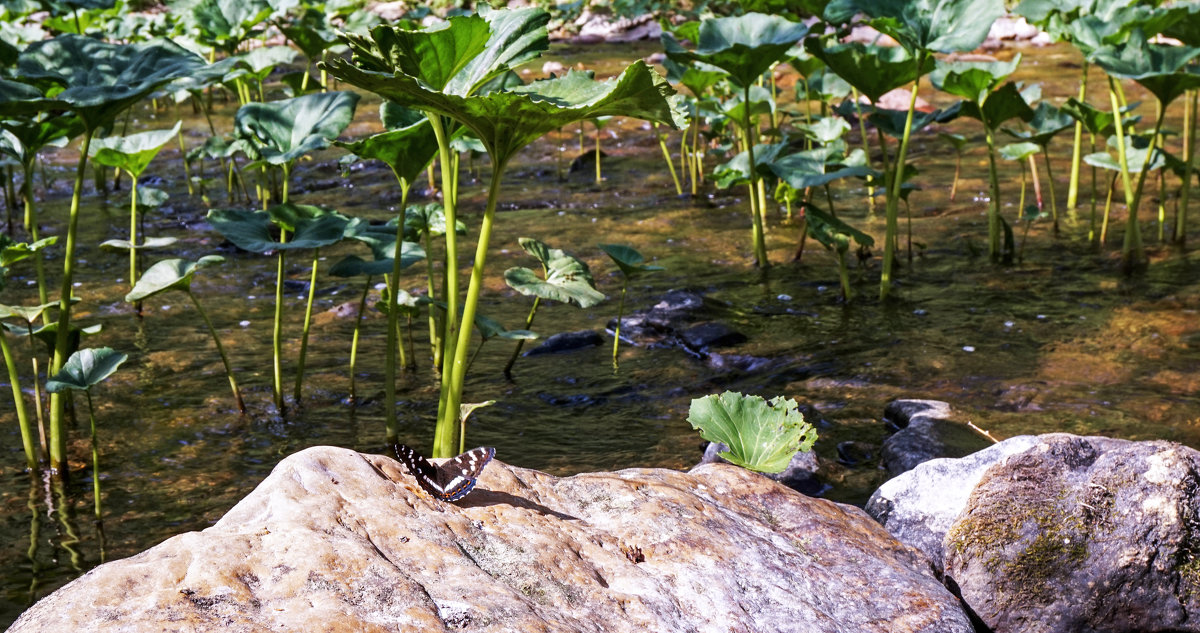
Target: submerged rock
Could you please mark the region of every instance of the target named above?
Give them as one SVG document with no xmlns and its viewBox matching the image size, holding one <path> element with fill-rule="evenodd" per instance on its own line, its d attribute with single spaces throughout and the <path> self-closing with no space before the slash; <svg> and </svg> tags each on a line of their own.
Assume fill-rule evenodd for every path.
<svg viewBox="0 0 1200 633">
<path fill-rule="evenodd" d="M 882 451 L 883 461 L 889 471 L 895 475 L 905 472 L 928 460 L 943 457 L 961 457 L 990 446 L 990 442 L 966 425 L 953 419 L 949 404 L 941 401 L 912 399 L 901 399 L 890 402 L 885 408 L 884 419 L 890 425 L 899 430 L 884 441 Z"/>
<path fill-rule="evenodd" d="M 725 347 L 739 344 L 748 340 L 745 335 L 720 322 L 705 322 L 689 327 L 678 334 L 686 347 L 696 353 L 704 353 L 711 347 Z"/>
<path fill-rule="evenodd" d="M 604 343 L 604 338 L 597 332 L 593 330 L 583 330 L 581 331 L 560 333 L 548 337 L 539 345 L 528 351 L 523 355 L 530 356 L 567 352 L 600 345 Z"/>
<path fill-rule="evenodd" d="M 918 553 L 898 543 L 859 509 L 804 496 L 740 468 L 718 464 L 702 465 L 687 473 L 658 469 L 633 469 L 560 478 L 495 462 L 485 470 L 474 493 L 456 505 L 433 501 L 393 459 L 319 446 L 290 456 L 255 490 L 208 530 L 180 535 L 131 558 L 103 564 L 34 605 L 9 629 L 15 633 L 49 630 L 116 631 L 210 630 L 481 631 L 791 631 L 972 631 L 958 601 L 938 583 Z"/>
<path fill-rule="evenodd" d="M 996 633 L 1027 631 L 1064 632 L 1083 631 L 1200 631 L 1200 452 L 1166 441 L 1139 442 L 1064 434 L 1039 435 L 1033 448 L 1005 457 L 985 473 L 944 540 L 946 581 L 956 587 L 978 617 Z"/>
</svg>

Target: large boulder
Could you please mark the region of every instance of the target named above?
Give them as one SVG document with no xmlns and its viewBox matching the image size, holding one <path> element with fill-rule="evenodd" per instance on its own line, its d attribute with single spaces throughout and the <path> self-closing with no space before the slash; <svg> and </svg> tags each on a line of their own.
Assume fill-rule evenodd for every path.
<svg viewBox="0 0 1200 633">
<path fill-rule="evenodd" d="M 945 576 L 983 623 L 994 632 L 1069 632 L 1200 631 L 1200 452 L 1166 441 L 1139 442 L 1062 434 L 1040 435 L 1034 447 L 1005 457 L 985 472 L 945 538 Z"/>
<path fill-rule="evenodd" d="M 935 578 L 918 552 L 900 544 L 859 509 L 801 495 L 744 469 L 722 464 L 702 465 L 687 473 L 658 469 L 635 469 L 562 478 L 494 462 L 483 473 L 476 491 L 455 505 L 432 500 L 393 459 L 319 446 L 285 458 L 260 486 L 209 529 L 177 536 L 134 557 L 101 565 L 34 605 L 10 631 L 330 631 L 790 631 L 972 631 L 957 600 Z"/>
<path fill-rule="evenodd" d="M 922 551 L 939 573 L 943 571 L 944 555 L 943 544 L 948 531 L 965 508 L 970 494 L 988 469 L 1006 456 L 1026 451 L 1039 442 L 1035 436 L 1017 436 L 962 458 L 939 458 L 923 462 L 912 469 L 887 481 L 874 492 L 864 509 L 901 542 Z"/>
</svg>

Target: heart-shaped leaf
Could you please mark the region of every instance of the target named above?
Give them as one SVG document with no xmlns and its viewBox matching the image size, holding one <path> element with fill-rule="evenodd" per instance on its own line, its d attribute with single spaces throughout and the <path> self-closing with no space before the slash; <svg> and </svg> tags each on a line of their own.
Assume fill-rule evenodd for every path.
<svg viewBox="0 0 1200 633">
<path fill-rule="evenodd" d="M 644 264 L 644 256 L 631 246 L 618 244 L 599 244 L 598 247 L 608 255 L 617 265 L 626 277 L 634 277 L 645 273 L 665 270 L 661 266 Z"/>
<path fill-rule="evenodd" d="M 947 53 L 975 50 L 982 44 L 996 19 L 1005 14 L 1002 0 L 833 0 L 825 7 L 824 21 L 834 24 L 847 24 L 859 14 L 866 16 L 869 24 L 881 32 L 892 37 L 913 55 L 929 51 Z"/>
<path fill-rule="evenodd" d="M 806 25 L 777 16 L 751 12 L 734 17 L 704 19 L 699 26 L 697 48 L 691 51 L 684 48 L 669 33 L 664 32 L 662 40 L 667 56 L 678 63 L 699 62 L 721 69 L 729 75 L 731 80 L 740 87 L 750 86 L 775 63 L 784 60 L 790 49 L 809 32 Z"/>
<path fill-rule="evenodd" d="M 89 155 L 95 163 L 124 170 L 138 178 L 164 145 L 174 139 L 180 130 L 182 122 L 178 120 L 173 127 L 169 129 L 140 132 L 125 136 L 94 138 L 89 148 Z"/>
<path fill-rule="evenodd" d="M 144 272 L 130 292 L 125 297 L 125 302 L 134 303 L 171 290 L 189 290 L 194 274 L 202 268 L 225 261 L 223 257 L 211 255 L 202 257 L 195 262 L 185 259 L 168 259 L 157 262 Z"/>
<path fill-rule="evenodd" d="M 299 97 L 268 103 L 250 103 L 240 107 L 235 117 L 236 134 L 250 143 L 258 153 L 253 158 L 275 165 L 290 164 L 309 152 L 327 147 L 351 122 L 360 94 L 342 91 L 310 94 Z"/>
<path fill-rule="evenodd" d="M 212 226 L 227 239 L 243 250 L 260 253 L 278 250 L 295 250 L 325 247 L 342 240 L 349 219 L 337 212 L 321 207 L 288 203 L 275 206 L 268 210 L 216 209 L 210 210 L 207 217 Z M 293 233 L 285 243 L 275 239 L 273 228 L 276 224 Z"/>
<path fill-rule="evenodd" d="M 82 349 L 72 354 L 63 366 L 60 372 L 47 380 L 46 386 L 47 392 L 56 393 L 71 390 L 87 390 L 108 378 L 128 359 L 127 355 L 107 347 Z"/>
<path fill-rule="evenodd" d="M 522 294 L 567 303 L 573 303 L 583 308 L 592 307 L 607 298 L 595 289 L 595 282 L 586 263 L 558 249 L 549 248 L 545 244 L 531 238 L 521 238 L 520 242 L 523 248 L 541 262 L 546 275 L 545 279 L 540 278 L 535 272 L 527 268 L 519 267 L 510 268 L 505 273 L 505 280 L 508 285 Z"/>
</svg>

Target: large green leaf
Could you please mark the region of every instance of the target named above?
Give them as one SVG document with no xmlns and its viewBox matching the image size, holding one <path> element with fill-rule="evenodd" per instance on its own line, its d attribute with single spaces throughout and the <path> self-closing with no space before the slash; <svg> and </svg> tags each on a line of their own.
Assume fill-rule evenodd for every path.
<svg viewBox="0 0 1200 633">
<path fill-rule="evenodd" d="M 934 59 L 926 57 L 923 65 L 918 64 L 918 59 L 902 47 L 888 47 L 859 43 L 831 44 L 823 38 L 814 38 L 806 41 L 805 46 L 816 57 L 822 60 L 833 72 L 856 88 L 874 104 L 884 93 L 909 84 L 933 69 Z"/>
<path fill-rule="evenodd" d="M 1117 45 L 1109 45 L 1098 48 L 1089 56 L 1090 60 L 1100 66 L 1111 75 L 1136 81 L 1157 97 L 1164 107 L 1189 89 L 1200 87 L 1200 69 L 1191 63 L 1200 53 L 1200 48 L 1147 43 L 1145 36 L 1140 29 L 1135 29 L 1127 42 Z"/>
<path fill-rule="evenodd" d="M 317 248 L 331 245 L 341 240 L 349 220 L 339 213 L 320 207 L 287 203 L 272 207 L 269 211 L 234 209 L 215 209 L 208 211 L 208 220 L 218 232 L 241 249 L 258 253 L 280 250 L 295 250 Z M 285 243 L 275 239 L 273 228 L 276 224 L 292 232 Z"/>
<path fill-rule="evenodd" d="M 110 121 L 119 112 L 175 79 L 188 76 L 205 65 L 201 58 L 168 40 L 134 44 L 110 44 L 79 35 L 63 35 L 52 39 L 34 43 L 21 53 L 18 63 L 18 72 L 24 79 L 48 81 L 59 85 L 63 89 L 41 103 L 44 109 L 67 109 L 77 113 L 89 128 L 95 129 Z"/>
<path fill-rule="evenodd" d="M 1006 128 L 1002 129 L 1013 137 L 1029 141 L 1043 147 L 1047 146 L 1054 136 L 1074 126 L 1075 120 L 1071 114 L 1044 101 L 1034 109 L 1032 118 L 1028 121 L 1029 131 L 1017 130 Z"/>
<path fill-rule="evenodd" d="M 580 307 L 587 308 L 602 302 L 606 297 L 596 290 L 594 280 L 586 263 L 558 249 L 549 248 L 542 242 L 529 238 L 519 238 L 522 248 L 542 263 L 546 276 L 544 280 L 533 271 L 527 268 L 519 267 L 510 268 L 505 273 L 505 280 L 508 285 L 522 294 L 565 303 L 574 303 Z"/>
<path fill-rule="evenodd" d="M 619 244 L 602 244 L 598 245 L 617 265 L 625 276 L 631 278 L 646 273 L 664 270 L 663 267 L 645 264 L 645 259 L 643 255 L 631 246 Z"/>
<path fill-rule="evenodd" d="M 1018 52 L 1009 62 L 996 61 L 992 62 L 967 62 L 959 61 L 938 63 L 930 78 L 934 86 L 948 93 L 978 104 L 984 104 L 990 93 L 1015 71 L 1020 62 L 1021 56 Z"/>
<path fill-rule="evenodd" d="M 1094 107 L 1071 96 L 1062 107 L 1062 111 L 1083 124 L 1085 128 L 1092 134 L 1107 137 L 1115 131 L 1114 125 L 1115 117 L 1112 112 Z M 1123 123 L 1128 126 L 1136 125 L 1140 120 L 1141 116 L 1128 116 L 1123 118 Z M 1123 114 L 1131 110 L 1137 104 L 1132 104 L 1123 110 Z"/>
<path fill-rule="evenodd" d="M 140 176 L 162 147 L 175 138 L 181 127 L 181 121 L 177 121 L 172 128 L 135 133 L 130 135 L 99 138 L 93 140 L 89 148 L 89 155 L 94 162 L 111 167 L 122 169 L 136 177 Z"/>
<path fill-rule="evenodd" d="M 431 237 L 436 237 L 444 235 L 446 231 L 446 219 L 444 209 L 440 203 L 433 202 L 424 204 L 410 205 L 405 209 L 405 226 L 406 236 L 410 230 L 416 237 L 427 233 Z M 466 235 L 466 225 L 459 219 L 456 223 L 456 234 L 461 235 Z"/>
<path fill-rule="evenodd" d="M 1030 142 L 1021 142 L 1001 146 L 998 150 L 999 155 L 1005 160 L 1016 161 L 1023 160 L 1039 152 L 1040 148 L 1037 144 Z"/>
<path fill-rule="evenodd" d="M 0 119 L 0 127 L 3 131 L 0 135 L 0 153 L 8 154 L 26 166 L 32 166 L 36 154 L 44 148 L 51 145 L 61 146 L 84 131 L 82 120 L 73 114 L 57 112 L 47 114 L 39 119 L 20 117 Z M 0 95 L 4 89 L 0 87 Z"/>
<path fill-rule="evenodd" d="M 189 291 L 194 275 L 199 269 L 223 262 L 223 257 L 210 255 L 202 257 L 195 262 L 185 259 L 168 259 L 157 262 L 145 271 L 125 298 L 126 302 L 132 303 L 145 300 L 158 294 L 173 290 Z"/>
<path fill-rule="evenodd" d="M 662 40 L 667 56 L 679 63 L 698 62 L 722 69 L 741 88 L 755 82 L 771 65 L 784 59 L 790 49 L 809 32 L 806 25 L 778 16 L 752 12 L 734 17 L 704 19 L 699 26 L 697 48 L 690 51 L 684 48 L 669 33 L 664 33 Z"/>
<path fill-rule="evenodd" d="M 115 372 L 128 358 L 126 354 L 118 352 L 110 348 L 104 347 L 79 350 L 70 356 L 59 373 L 48 379 L 46 385 L 47 392 L 55 393 L 71 390 L 85 390 L 103 381 Z"/>
<path fill-rule="evenodd" d="M 750 396 L 728 391 L 720 395 L 712 395 L 692 401 L 687 420 L 706 440 L 727 444 L 729 450 L 720 454 L 722 458 L 749 469 L 764 472 L 780 472 L 787 468 L 795 452 L 810 450 L 817 437 L 816 430 L 804 420 L 796 401 L 779 396 L 768 401 L 758 396 Z"/>
<path fill-rule="evenodd" d="M 341 91 L 311 94 L 270 103 L 250 103 L 239 108 L 235 117 L 236 134 L 252 143 L 259 154 L 256 158 L 277 165 L 292 163 L 307 153 L 327 147 L 351 122 L 360 94 Z"/>
<path fill-rule="evenodd" d="M 826 21 L 835 24 L 848 24 L 858 13 L 867 16 L 870 25 L 893 38 L 914 55 L 929 51 L 945 53 L 975 50 L 982 44 L 995 20 L 1005 13 L 1002 0 L 833 0 L 827 5 L 824 16 Z"/>
<path fill-rule="evenodd" d="M 234 52 L 240 43 L 256 35 L 256 27 L 266 21 L 273 12 L 273 8 L 264 0 L 201 0 L 192 7 L 192 21 L 198 27 L 201 41 L 210 46 L 226 52 Z"/>
<path fill-rule="evenodd" d="M 812 156 L 807 152 L 798 152 L 763 164 L 777 177 L 785 182 L 794 189 L 801 191 L 810 187 L 823 186 L 841 178 L 854 177 L 862 177 L 872 173 L 871 169 L 864 165 L 850 166 L 830 171 L 826 169 L 826 163 Z"/>
<path fill-rule="evenodd" d="M 437 155 L 438 149 L 437 139 L 429 120 L 422 115 L 409 124 L 398 129 L 391 129 L 355 142 L 334 141 L 334 144 L 366 159 L 380 160 L 390 167 L 398 179 L 409 185 L 414 182 L 433 158 Z"/>
<path fill-rule="evenodd" d="M 597 82 L 589 72 L 570 71 L 562 77 L 541 80 L 503 92 L 495 92 L 466 98 L 430 90 L 413 77 L 366 71 L 341 60 L 334 60 L 330 65 L 330 72 L 347 82 L 374 92 L 405 106 L 444 115 L 460 122 L 473 132 L 500 162 L 506 161 L 517 151 L 545 134 L 576 121 L 609 115 L 636 117 L 680 128 L 667 97 L 675 93 L 664 78 L 654 72 L 643 62 L 637 61 L 616 78 Z"/>
<path fill-rule="evenodd" d="M 870 247 L 874 246 L 874 240 L 870 235 L 856 229 L 837 217 L 812 204 L 804 203 L 806 222 L 808 234 L 812 236 L 825 247 L 843 253 L 848 250 L 852 240 L 862 246 Z"/>
</svg>

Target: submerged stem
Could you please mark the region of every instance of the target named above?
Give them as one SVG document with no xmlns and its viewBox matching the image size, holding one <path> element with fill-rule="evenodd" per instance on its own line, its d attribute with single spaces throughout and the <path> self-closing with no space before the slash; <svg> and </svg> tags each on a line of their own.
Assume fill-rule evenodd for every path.
<svg viewBox="0 0 1200 633">
<path fill-rule="evenodd" d="M 213 339 L 224 366 L 231 389 L 240 412 L 244 414 L 246 412 L 246 408 L 236 381 L 230 362 L 216 330 L 211 320 L 190 288 L 187 288 L 187 294 L 208 328 Z"/>
</svg>

